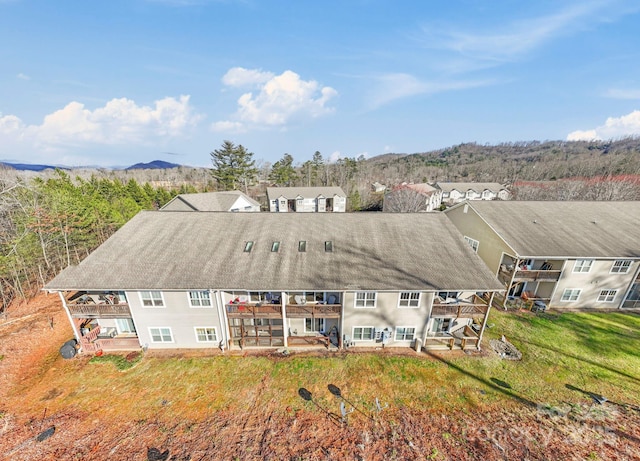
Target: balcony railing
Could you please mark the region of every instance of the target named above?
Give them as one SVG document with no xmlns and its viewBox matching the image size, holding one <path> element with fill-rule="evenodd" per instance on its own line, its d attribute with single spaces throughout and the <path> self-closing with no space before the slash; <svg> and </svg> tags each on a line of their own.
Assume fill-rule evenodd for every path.
<svg viewBox="0 0 640 461">
<path fill-rule="evenodd" d="M 90 343 L 82 343 L 82 350 L 86 353 L 93 353 L 101 350 L 106 352 L 113 351 L 131 351 L 140 349 L 140 343 L 138 337 L 119 337 L 117 336 L 113 338 L 97 339 Z"/>
<path fill-rule="evenodd" d="M 547 270 L 537 269 L 531 270 L 521 269 L 515 270 L 515 275 L 513 269 L 510 270 L 503 265 L 500 270 L 500 274 L 505 278 L 510 280 L 513 275 L 514 281 L 532 282 L 537 281 L 558 281 L 562 271 L 560 270 Z"/>
<path fill-rule="evenodd" d="M 279 318 L 281 317 L 281 306 L 278 304 L 262 304 L 258 303 L 254 304 L 244 303 L 238 304 L 227 304 L 226 307 L 227 313 L 230 317 L 234 317 Z"/>
<path fill-rule="evenodd" d="M 474 295 L 471 302 L 462 300 L 455 302 L 446 303 L 434 302 L 432 309 L 432 317 L 438 317 L 472 318 L 480 315 L 484 316 L 488 310 L 488 305 L 478 296 Z"/>
<path fill-rule="evenodd" d="M 72 317 L 77 318 L 91 319 L 128 318 L 132 318 L 130 309 L 128 303 L 122 303 L 118 304 L 67 304 Z"/>
<path fill-rule="evenodd" d="M 341 304 L 306 304 L 302 305 L 296 304 L 286 304 L 286 315 L 290 318 L 339 318 L 341 313 Z"/>
</svg>

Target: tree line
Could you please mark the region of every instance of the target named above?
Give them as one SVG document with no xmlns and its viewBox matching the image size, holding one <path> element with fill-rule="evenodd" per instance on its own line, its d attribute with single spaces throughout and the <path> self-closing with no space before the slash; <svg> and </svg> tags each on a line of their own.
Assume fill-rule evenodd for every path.
<svg viewBox="0 0 640 461">
<path fill-rule="evenodd" d="M 148 183 L 141 185 L 133 179 L 123 183 L 120 179 L 90 178 L 71 178 L 68 173 L 58 170 L 48 179 L 37 177 L 27 180 L 11 177 L 6 171 L 0 182 L 0 312 L 14 299 L 31 295 L 64 267 L 78 263 L 137 213 L 144 209 L 158 209 L 178 193 L 195 192 L 194 188 L 187 187 L 171 192 L 165 188 L 153 187 Z"/>
</svg>

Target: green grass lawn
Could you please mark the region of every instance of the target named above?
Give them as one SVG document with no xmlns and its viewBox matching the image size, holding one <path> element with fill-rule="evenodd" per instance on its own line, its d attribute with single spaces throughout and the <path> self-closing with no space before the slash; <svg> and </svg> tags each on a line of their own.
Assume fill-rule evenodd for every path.
<svg viewBox="0 0 640 461">
<path fill-rule="evenodd" d="M 181 357 L 161 358 L 148 354 L 129 368 L 121 359 L 91 360 L 84 358 L 68 361 L 54 360 L 53 369 L 43 371 L 37 382 L 27 382 L 17 392 L 22 400 L 29 402 L 34 412 L 47 408 L 51 411 L 67 408 L 99 408 L 115 417 L 124 414 L 141 420 L 169 405 L 174 417 L 197 418 L 219 409 L 248 410 L 254 405 L 271 404 L 275 411 L 290 411 L 310 405 L 297 395 L 300 388 L 308 388 L 319 405 L 334 406 L 336 401 L 327 388 L 330 383 L 339 387 L 345 397 L 361 409 L 373 410 L 375 398 L 390 406 L 464 412 L 477 409 L 525 405 L 553 406 L 588 401 L 590 396 L 580 391 L 599 393 L 614 402 L 640 405 L 640 316 L 621 313 L 591 314 L 586 313 L 542 314 L 503 312 L 493 310 L 483 342 L 484 354 L 439 353 L 433 354 L 349 353 L 317 357 L 292 354 L 288 357 L 231 355 L 187 358 Z M 523 353 L 522 361 L 503 360 L 490 351 L 489 340 L 503 335 Z"/>
</svg>

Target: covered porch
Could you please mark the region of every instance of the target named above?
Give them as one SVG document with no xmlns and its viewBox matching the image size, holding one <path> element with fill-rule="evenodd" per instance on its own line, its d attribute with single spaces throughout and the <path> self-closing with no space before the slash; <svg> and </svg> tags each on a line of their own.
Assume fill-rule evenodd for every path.
<svg viewBox="0 0 640 461">
<path fill-rule="evenodd" d="M 111 292 L 92 293 L 84 292 L 77 292 L 66 300 L 66 305 L 73 322 L 75 329 L 79 334 L 79 342 L 82 352 L 93 353 L 100 351 L 131 351 L 140 349 L 140 343 L 135 328 L 129 306 L 123 293 Z"/>
</svg>

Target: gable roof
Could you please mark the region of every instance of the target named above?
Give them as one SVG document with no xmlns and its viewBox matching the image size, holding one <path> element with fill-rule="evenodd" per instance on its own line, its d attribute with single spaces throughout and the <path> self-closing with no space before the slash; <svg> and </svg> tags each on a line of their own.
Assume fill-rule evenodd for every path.
<svg viewBox="0 0 640 461">
<path fill-rule="evenodd" d="M 475 210 L 520 256 L 541 256 L 611 258 L 640 258 L 640 201 L 601 202 L 553 201 L 469 201 L 456 207 L 467 205 Z"/>
<path fill-rule="evenodd" d="M 438 182 L 437 185 L 443 192 L 450 192 L 453 190 L 457 190 L 461 192 L 465 192 L 470 189 L 477 192 L 481 192 L 487 189 L 496 193 L 502 190 L 506 190 L 506 187 L 504 185 L 497 183 L 486 183 L 464 182 Z"/>
<path fill-rule="evenodd" d="M 335 195 L 346 197 L 345 193 L 340 187 L 334 186 L 328 186 L 326 187 L 267 187 L 267 194 L 269 201 L 274 200 L 282 196 L 288 199 L 296 199 L 298 196 L 306 198 L 315 198 L 321 195 L 325 197 L 332 197 Z"/>
<path fill-rule="evenodd" d="M 161 210 L 175 210 L 176 202 L 180 202 L 184 204 L 180 209 L 186 209 L 187 206 L 195 211 L 229 211 L 238 199 L 242 197 L 254 206 L 260 206 L 259 203 L 240 191 L 224 191 L 222 192 L 192 193 L 190 194 L 180 194 L 162 207 Z"/>
<path fill-rule="evenodd" d="M 224 289 L 273 290 L 459 290 L 480 291 L 499 290 L 503 288 L 445 215 L 436 214 L 351 213 L 333 214 L 212 213 L 156 212 L 142 211 L 77 266 L 64 270 L 44 288 L 51 290 L 171 290 Z M 333 252 L 324 252 L 324 241 L 333 241 Z M 252 252 L 243 251 L 246 241 L 254 241 Z M 273 241 L 281 242 L 279 252 L 270 252 Z M 306 252 L 298 252 L 298 243 L 306 240 Z"/>
<path fill-rule="evenodd" d="M 429 196 L 438 191 L 438 189 L 426 183 L 416 183 L 418 184 L 410 183 L 404 183 L 397 186 L 394 190 L 408 189 L 412 190 L 421 195 Z"/>
</svg>

